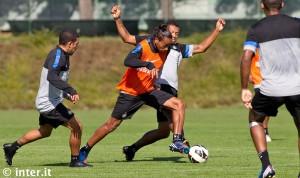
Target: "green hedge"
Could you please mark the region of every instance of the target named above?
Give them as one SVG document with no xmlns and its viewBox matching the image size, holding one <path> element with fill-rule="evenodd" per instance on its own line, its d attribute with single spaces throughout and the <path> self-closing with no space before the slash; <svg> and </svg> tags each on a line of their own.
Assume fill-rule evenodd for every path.
<svg viewBox="0 0 300 178">
<path fill-rule="evenodd" d="M 229 32 L 225 32 L 221 34 L 213 46 L 205 53 L 193 57 L 183 62 L 180 68 L 180 86 L 179 97 L 182 98 L 189 107 L 213 107 L 219 105 L 232 105 L 240 102 L 239 65 L 243 41 L 245 37 L 245 31 L 240 30 Z M 115 87 L 126 69 L 123 64 L 123 60 L 129 51 L 133 46 L 125 44 L 117 37 L 81 37 L 80 42 L 80 46 L 78 50 L 71 59 L 71 69 L 70 82 L 78 91 L 81 97 L 81 101 L 76 105 L 71 107 L 84 109 L 85 108 L 111 108 L 114 104 L 118 93 Z M 36 32 L 32 35 L 17 35 L 19 36 L 0 35 L 1 44 L 0 45 L 0 109 L 22 108 L 29 109 L 34 108 L 35 97 L 38 89 L 40 73 L 44 61 L 47 54 L 57 43 L 57 38 L 52 32 Z M 183 43 L 199 43 L 208 33 L 203 34 L 195 34 L 186 38 L 179 39 Z"/>
</svg>

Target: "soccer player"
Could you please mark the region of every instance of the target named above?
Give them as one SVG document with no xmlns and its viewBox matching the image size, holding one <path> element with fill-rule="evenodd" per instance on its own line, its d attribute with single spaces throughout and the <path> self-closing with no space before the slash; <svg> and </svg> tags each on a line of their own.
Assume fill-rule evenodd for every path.
<svg viewBox="0 0 300 178">
<path fill-rule="evenodd" d="M 251 136 L 255 147 L 262 164 L 262 168 L 258 178 L 270 178 L 275 176 L 275 171 L 271 163 L 269 158 L 264 130 L 262 124 L 265 116 L 276 116 L 280 106 L 284 104 L 293 118 L 298 132 L 298 145 L 300 153 L 300 77 L 299 73 L 300 55 L 300 23 L 299 19 L 293 18 L 279 13 L 284 5 L 283 0 L 261 0 L 261 7 L 267 16 L 251 26 L 248 32 L 246 41 L 244 44 L 244 52 L 241 61 L 241 98 L 245 106 L 250 109 L 249 118 L 249 124 Z M 252 94 L 248 87 L 251 60 L 257 49 L 259 50 L 260 60 L 260 67 L 262 80 L 259 92 L 256 92 L 252 99 Z"/>
<path fill-rule="evenodd" d="M 208 37 L 199 44 L 178 44 L 177 41 L 180 31 L 180 27 L 174 22 L 170 22 L 167 24 L 169 30 L 172 34 L 173 46 L 172 44 L 171 49 L 158 79 L 155 83 L 161 88 L 159 89 L 167 92 L 176 97 L 177 97 L 178 87 L 178 68 L 183 58 L 187 58 L 192 57 L 192 55 L 205 52 L 212 44 L 217 37 L 219 32 L 223 30 L 225 22 L 222 18 L 217 20 L 216 27 Z M 136 152 L 141 148 L 145 146 L 153 143 L 161 139 L 167 138 L 170 134 L 170 130 L 172 127 L 169 123 L 171 115 L 167 111 L 163 111 L 157 110 L 157 116 L 158 128 L 147 132 L 138 140 L 130 146 L 123 146 L 123 152 L 125 155 L 127 161 L 131 161 L 134 157 Z M 115 21 L 118 32 L 121 37 L 125 43 L 133 44 L 134 45 L 138 43 L 142 40 L 149 37 L 149 35 L 143 36 L 136 36 L 132 35 L 128 32 L 121 19 L 121 10 L 118 5 L 114 5 L 111 10 L 111 13 Z M 188 145 L 187 139 L 183 141 Z M 169 148 L 172 150 L 172 147 Z"/>
<path fill-rule="evenodd" d="M 250 80 L 253 84 L 254 88 L 254 91 L 257 92 L 259 91 L 259 87 L 260 87 L 262 79 L 260 70 L 259 65 L 259 56 L 258 51 L 257 49 L 256 53 L 252 59 L 250 75 Z M 268 125 L 270 118 L 269 116 L 266 116 L 263 122 L 263 126 L 267 142 L 271 142 L 272 140 L 269 133 L 268 129 Z"/>
<path fill-rule="evenodd" d="M 45 138 L 50 136 L 53 129 L 61 125 L 69 128 L 71 132 L 69 142 L 71 153 L 71 161 L 69 165 L 71 167 L 86 167 L 86 164 L 79 161 L 79 150 L 81 141 L 82 127 L 78 119 L 75 117 L 73 112 L 62 104 L 64 98 L 66 98 L 75 104 L 79 99 L 79 95 L 75 89 L 67 83 L 70 65 L 70 56 L 77 50 L 79 43 L 79 35 L 73 30 L 68 29 L 66 30 L 62 30 L 59 35 L 59 44 L 53 49 L 49 53 L 44 63 L 41 74 L 40 85 L 36 99 L 36 107 L 40 114 L 39 119 L 40 128 L 32 130 L 26 133 L 21 137 L 12 143 L 7 143 L 3 145 L 6 161 L 8 165 L 12 165 L 12 159 L 18 149 L 26 144 L 33 142 L 39 139 Z"/>
<path fill-rule="evenodd" d="M 122 122 L 125 119 L 129 119 L 144 103 L 156 109 L 167 108 L 172 110 L 173 136 L 173 141 L 171 145 L 175 151 L 187 154 L 190 148 L 183 144 L 183 135 L 182 133 L 184 121 L 184 110 L 185 108 L 183 102 L 172 95 L 163 91 L 155 89 L 154 82 L 159 71 L 163 65 L 164 62 L 169 51 L 168 47 L 172 42 L 172 35 L 168 30 L 166 25 L 160 25 L 155 31 L 153 36 L 142 41 L 129 53 L 125 60 L 124 64 L 128 67 L 117 87 L 119 89 L 120 93 L 110 118 L 94 132 L 84 147 L 81 148 L 80 153 L 80 160 L 86 161 L 89 153 L 93 146 L 101 140 L 108 134 L 115 130 Z"/>
</svg>

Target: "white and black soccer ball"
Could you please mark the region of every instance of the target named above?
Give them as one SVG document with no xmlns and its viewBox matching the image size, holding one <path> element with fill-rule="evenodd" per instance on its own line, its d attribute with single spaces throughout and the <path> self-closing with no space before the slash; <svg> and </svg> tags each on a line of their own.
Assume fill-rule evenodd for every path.
<svg viewBox="0 0 300 178">
<path fill-rule="evenodd" d="M 203 163 L 207 161 L 209 153 L 208 152 L 208 148 L 207 150 L 204 146 L 200 145 L 196 145 L 191 147 L 190 148 L 188 156 L 189 160 L 193 163 Z"/>
</svg>

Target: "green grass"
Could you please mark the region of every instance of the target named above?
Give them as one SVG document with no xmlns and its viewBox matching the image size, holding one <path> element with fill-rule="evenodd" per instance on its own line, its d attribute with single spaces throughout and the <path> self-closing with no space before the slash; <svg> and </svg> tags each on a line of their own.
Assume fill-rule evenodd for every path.
<svg viewBox="0 0 300 178">
<path fill-rule="evenodd" d="M 55 130 L 50 138 L 38 141 L 25 146 L 20 149 L 14 158 L 13 173 L 15 169 L 23 169 L 44 170 L 44 168 L 51 168 L 52 177 L 67 178 L 75 177 L 82 178 L 136 178 L 179 178 L 186 177 L 209 178 L 217 178 L 221 177 L 232 178 L 255 178 L 260 167 L 260 163 L 256 155 L 249 133 L 246 109 L 238 106 L 232 107 L 221 107 L 213 109 L 191 109 L 187 110 L 185 129 L 186 135 L 192 144 L 203 144 L 209 149 L 209 158 L 206 164 L 191 164 L 186 157 L 178 153 L 169 152 L 168 148 L 171 138 L 163 140 L 142 149 L 136 154 L 135 161 L 131 162 L 125 162 L 121 150 L 122 146 L 130 144 L 138 138 L 146 131 L 156 127 L 155 111 L 151 109 L 146 109 L 139 112 L 129 121 L 124 121 L 116 131 L 109 135 L 101 142 L 96 145 L 90 154 L 89 160 L 94 166 L 93 168 L 75 169 L 68 167 L 69 157 L 68 137 L 69 131 L 61 126 Z M 270 125 L 270 132 L 273 140 L 269 145 L 269 152 L 271 160 L 277 171 L 277 177 L 282 178 L 287 178 L 296 177 L 299 170 L 298 157 L 296 130 L 290 117 L 285 110 L 281 110 L 277 118 L 271 120 Z M 10 111 L 0 111 L 1 121 L 0 139 L 1 143 L 10 142 L 15 140 L 25 132 L 37 126 L 38 122 L 38 113 L 34 111 L 28 111 L 12 110 Z M 110 110 L 80 110 L 75 112 L 81 120 L 84 126 L 83 139 L 84 144 L 89 137 L 100 124 L 103 123 L 110 114 Z M 2 174 L 2 169 L 7 167 L 2 160 L 0 174 Z M 0 159 L 4 160 L 2 153 Z"/>
</svg>

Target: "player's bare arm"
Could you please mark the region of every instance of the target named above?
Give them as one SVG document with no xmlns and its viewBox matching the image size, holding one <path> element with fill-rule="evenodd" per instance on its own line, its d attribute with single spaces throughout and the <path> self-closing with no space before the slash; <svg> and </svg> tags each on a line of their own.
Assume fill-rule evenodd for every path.
<svg viewBox="0 0 300 178">
<path fill-rule="evenodd" d="M 248 88 L 249 79 L 250 71 L 251 64 L 252 58 L 254 54 L 253 52 L 249 50 L 245 50 L 241 59 L 240 69 L 241 83 L 241 99 L 244 104 L 245 107 L 249 109 L 250 108 L 252 108 L 251 104 L 252 98 L 252 93 Z"/>
<path fill-rule="evenodd" d="M 123 42 L 128 43 L 134 45 L 136 45 L 136 40 L 135 36 L 130 34 L 127 30 L 123 23 L 123 21 L 121 19 L 121 9 L 119 5 L 115 4 L 112 8 L 111 11 L 112 16 L 116 24 L 117 29 L 119 34 L 123 41 Z"/>
<path fill-rule="evenodd" d="M 194 45 L 193 54 L 201 53 L 206 52 L 206 51 L 212 44 L 215 40 L 219 34 L 224 28 L 226 23 L 224 19 L 220 18 L 219 18 L 216 23 L 215 29 L 213 30 L 209 36 L 200 43 Z"/>
</svg>

